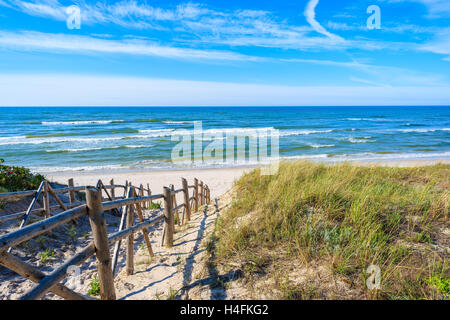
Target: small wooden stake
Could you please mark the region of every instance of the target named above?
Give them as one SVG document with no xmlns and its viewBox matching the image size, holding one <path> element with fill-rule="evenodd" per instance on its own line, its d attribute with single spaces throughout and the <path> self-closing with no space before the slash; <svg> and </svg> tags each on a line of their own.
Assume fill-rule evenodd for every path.
<svg viewBox="0 0 450 320">
<path fill-rule="evenodd" d="M 172 202 L 171 191 L 168 187 L 164 187 L 163 196 L 164 194 L 164 212 L 165 220 L 164 224 L 165 230 L 165 246 L 170 249 L 173 245 L 174 223 L 172 208 Z"/>
<path fill-rule="evenodd" d="M 132 275 L 134 272 L 134 233 L 133 233 L 128 236 L 127 242 L 126 253 L 126 271 L 127 275 Z M 134 206 L 130 204 L 126 220 L 126 228 L 129 228 L 133 226 L 134 222 Z M 133 191 L 131 192 L 134 192 L 134 188 Z"/>
<path fill-rule="evenodd" d="M 194 212 L 197 212 L 198 210 L 199 199 L 198 194 L 198 180 L 196 177 L 194 180 Z"/>
<path fill-rule="evenodd" d="M 44 207 L 45 217 L 48 218 L 51 216 L 50 210 L 50 206 L 49 189 L 48 183 L 46 180 L 44 183 L 44 192 L 43 197 Z"/>
<path fill-rule="evenodd" d="M 154 255 L 148 233 L 147 228 L 145 228 L 142 230 L 144 237 L 148 250 L 150 258 L 151 257 L 155 256 Z M 139 203 L 136 204 L 136 209 L 140 222 L 144 222 L 144 219 L 141 204 Z"/>
<path fill-rule="evenodd" d="M 108 240 L 105 217 L 102 206 L 101 193 L 98 189 L 91 187 L 86 187 L 86 199 L 90 223 L 93 235 L 97 261 L 97 265 L 100 288 L 101 300 L 115 300 L 116 298 L 114 284 L 114 279 L 112 271 Z"/>
<path fill-rule="evenodd" d="M 148 182 L 147 185 L 147 192 L 148 196 L 151 196 L 151 192 L 150 187 Z M 147 205 L 148 210 L 151 206 L 152 202 L 152 200 L 149 200 L 149 203 L 148 201 Z"/>
<path fill-rule="evenodd" d="M 204 203 L 204 188 L 203 181 L 200 181 L 200 205 L 203 205 Z"/>
<path fill-rule="evenodd" d="M 111 200 L 114 201 L 115 199 L 115 190 L 114 183 L 114 179 L 111 179 L 110 184 L 112 186 L 111 189 Z"/>
<path fill-rule="evenodd" d="M 186 217 L 186 221 L 190 221 L 191 213 L 189 201 L 189 192 L 187 180 L 184 178 L 182 178 L 182 184 L 184 196 L 184 200 Z"/>
<path fill-rule="evenodd" d="M 69 199 L 70 203 L 74 203 L 76 201 L 75 196 L 75 192 L 72 190 L 70 190 L 69 193 Z M 74 182 L 73 178 L 70 178 L 68 181 L 68 186 L 69 188 L 74 187 Z"/>
</svg>

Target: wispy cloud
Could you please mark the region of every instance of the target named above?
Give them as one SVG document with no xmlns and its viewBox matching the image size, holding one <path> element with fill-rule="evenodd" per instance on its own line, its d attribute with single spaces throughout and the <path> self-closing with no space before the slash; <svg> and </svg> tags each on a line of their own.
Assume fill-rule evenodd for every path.
<svg viewBox="0 0 450 320">
<path fill-rule="evenodd" d="M 319 2 L 319 0 L 310 0 L 308 3 L 304 12 L 306 18 L 308 22 L 315 31 L 324 35 L 332 39 L 342 39 L 342 38 L 329 32 L 316 20 L 315 15 L 315 9 Z"/>
<path fill-rule="evenodd" d="M 144 40 L 108 40 L 94 37 L 63 34 L 44 33 L 31 31 L 17 32 L 8 32 L 0 31 L 0 46 L 16 49 L 55 52 L 60 51 L 72 53 L 106 53 L 154 56 L 177 59 L 197 59 L 210 61 L 214 60 L 231 61 L 257 61 L 261 59 L 257 57 L 248 56 L 228 51 L 202 50 L 187 48 L 163 46 Z"/>
</svg>

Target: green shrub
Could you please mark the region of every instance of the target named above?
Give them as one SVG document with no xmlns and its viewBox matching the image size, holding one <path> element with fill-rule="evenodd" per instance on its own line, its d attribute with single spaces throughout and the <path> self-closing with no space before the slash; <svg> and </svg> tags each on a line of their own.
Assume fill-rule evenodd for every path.
<svg viewBox="0 0 450 320">
<path fill-rule="evenodd" d="M 55 251 L 48 248 L 43 252 L 41 254 L 41 261 L 42 263 L 46 263 L 49 259 L 56 256 Z"/>
<path fill-rule="evenodd" d="M 30 190 L 37 189 L 42 181 L 46 178 L 39 174 L 33 174 L 29 169 L 22 167 L 14 166 L 10 166 L 0 165 L 0 192 L 10 192 Z"/>
<path fill-rule="evenodd" d="M 100 293 L 100 284 L 97 275 L 94 275 L 93 279 L 91 281 L 90 285 L 90 289 L 88 290 L 88 294 L 92 296 L 99 295 Z"/>
<path fill-rule="evenodd" d="M 161 208 L 161 204 L 158 202 L 152 202 L 149 208 L 150 209 L 159 209 Z"/>
</svg>

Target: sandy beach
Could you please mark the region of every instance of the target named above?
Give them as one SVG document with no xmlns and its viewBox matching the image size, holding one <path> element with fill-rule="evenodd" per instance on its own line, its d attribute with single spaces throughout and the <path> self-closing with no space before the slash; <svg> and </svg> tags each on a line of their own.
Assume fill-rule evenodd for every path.
<svg viewBox="0 0 450 320">
<path fill-rule="evenodd" d="M 189 184 L 193 183 L 194 177 L 208 185 L 211 191 L 211 197 L 219 197 L 232 187 L 233 182 L 239 178 L 245 171 L 251 170 L 251 168 L 233 168 L 229 169 L 213 169 L 191 170 L 155 171 L 103 172 L 76 172 L 50 173 L 46 175 L 49 180 L 63 184 L 67 184 L 68 179 L 73 178 L 75 186 L 95 185 L 100 178 L 105 184 L 110 182 L 112 178 L 116 184 L 124 185 L 127 180 L 135 185 L 143 184 L 146 188 L 148 182 L 153 194 L 162 193 L 163 187 L 173 183 L 176 189 L 181 188 L 181 178 L 186 178 Z"/>
</svg>

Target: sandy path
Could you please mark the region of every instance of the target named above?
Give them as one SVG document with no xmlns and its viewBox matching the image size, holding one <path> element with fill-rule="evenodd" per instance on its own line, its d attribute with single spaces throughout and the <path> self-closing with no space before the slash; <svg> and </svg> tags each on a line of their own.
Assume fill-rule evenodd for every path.
<svg viewBox="0 0 450 320">
<path fill-rule="evenodd" d="M 201 260 L 205 253 L 204 243 L 203 241 L 208 233 L 214 228 L 214 222 L 218 215 L 213 204 L 204 207 L 192 216 L 191 221 L 182 226 L 176 226 L 176 231 L 174 235 L 174 246 L 169 249 L 161 246 L 162 233 L 163 231 L 162 225 L 152 232 L 150 239 L 155 256 L 150 259 L 147 249 L 141 246 L 135 253 L 135 271 L 133 275 L 127 276 L 125 268 L 121 269 L 115 280 L 117 298 L 123 300 L 142 300 L 169 299 L 185 297 L 186 291 L 181 289 L 189 284 L 193 281 L 193 276 L 192 272 L 195 265 Z"/>
</svg>

